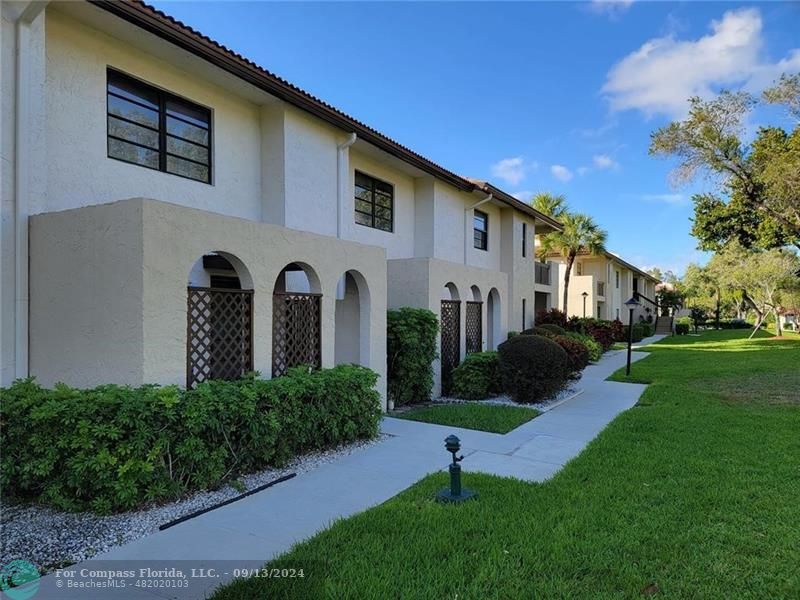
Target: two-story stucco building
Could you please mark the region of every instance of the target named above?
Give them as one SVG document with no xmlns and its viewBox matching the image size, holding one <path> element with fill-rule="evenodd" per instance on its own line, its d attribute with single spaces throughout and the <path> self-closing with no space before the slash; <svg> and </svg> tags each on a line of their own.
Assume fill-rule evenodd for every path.
<svg viewBox="0 0 800 600">
<path fill-rule="evenodd" d="M 567 306 L 563 306 L 564 283 L 566 268 L 566 259 L 557 253 L 547 257 L 553 271 L 554 306 L 563 309 L 568 316 L 589 317 L 610 320 L 618 319 L 627 324 L 629 313 L 624 304 L 636 293 L 641 304 L 634 312 L 634 320 L 656 318 L 656 286 L 658 279 L 611 252 L 594 255 L 584 252 L 577 256 L 570 273 Z"/>
<path fill-rule="evenodd" d="M 386 309 L 404 306 L 429 308 L 442 316 L 441 359 L 436 365 L 436 394 L 465 353 L 495 347 L 509 331 L 531 326 L 534 314 L 534 235 L 561 225 L 490 184 L 461 177 L 423 157 L 160 12 L 140 2 L 5 2 L 2 6 L 2 184 L 0 359 L 3 385 L 32 374 L 48 386 L 60 381 L 80 387 L 105 383 L 190 385 L 212 377 L 235 377 L 253 369 L 272 377 L 297 364 L 331 365 L 356 362 L 380 374 L 379 389 L 385 400 Z"/>
</svg>

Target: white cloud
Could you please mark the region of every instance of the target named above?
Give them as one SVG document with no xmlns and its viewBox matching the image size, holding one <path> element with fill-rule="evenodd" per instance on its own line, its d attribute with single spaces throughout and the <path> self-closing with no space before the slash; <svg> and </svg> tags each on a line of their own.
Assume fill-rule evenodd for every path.
<svg viewBox="0 0 800 600">
<path fill-rule="evenodd" d="M 551 165 L 550 170 L 553 176 L 557 179 L 563 182 L 568 182 L 573 178 L 573 174 L 567 167 L 560 165 Z"/>
<path fill-rule="evenodd" d="M 650 39 L 611 68 L 602 89 L 609 100 L 612 110 L 619 111 L 631 109 L 641 110 L 649 116 L 660 113 L 673 117 L 683 117 L 687 110 L 687 99 L 692 96 L 708 97 L 719 87 L 742 86 L 747 89 L 759 89 L 777 78 L 782 72 L 800 69 L 800 49 L 792 50 L 787 57 L 775 63 L 766 62 L 763 56 L 762 21 L 760 13 L 756 8 L 726 11 L 721 19 L 710 22 L 710 33 L 695 40 L 678 40 L 672 35 Z"/>
<path fill-rule="evenodd" d="M 593 163 L 596 168 L 601 169 L 615 169 L 619 167 L 619 164 L 609 156 L 604 154 L 598 155 L 593 155 Z"/>
<path fill-rule="evenodd" d="M 521 156 L 502 159 L 491 166 L 491 174 L 496 177 L 502 180 L 507 184 L 515 186 L 525 179 L 527 172 L 538 169 L 538 164 L 534 161 L 525 162 L 527 161 Z"/>
<path fill-rule="evenodd" d="M 633 3 L 634 0 L 592 0 L 590 4 L 590 10 L 600 14 L 605 14 L 612 17 L 617 16 L 627 11 Z"/>
</svg>

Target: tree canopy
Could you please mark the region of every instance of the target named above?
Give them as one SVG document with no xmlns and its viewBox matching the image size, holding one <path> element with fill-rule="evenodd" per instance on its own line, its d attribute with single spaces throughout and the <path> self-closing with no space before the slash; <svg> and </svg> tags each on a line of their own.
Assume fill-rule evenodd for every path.
<svg viewBox="0 0 800 600">
<path fill-rule="evenodd" d="M 650 151 L 652 155 L 678 158 L 679 164 L 672 174 L 675 180 L 681 182 L 692 180 L 701 171 L 716 177 L 720 184 L 719 193 L 698 194 L 693 197 L 695 212 L 692 234 L 698 238 L 700 249 L 717 251 L 733 240 L 746 248 L 767 249 L 791 245 L 800 246 L 800 124 L 790 132 L 775 126 L 761 127 L 751 145 L 745 144 L 742 139 L 746 120 L 759 101 L 784 105 L 791 116 L 800 118 L 800 74 L 783 77 L 759 99 L 745 92 L 723 92 L 713 99 L 691 98 L 689 114 L 684 120 L 674 122 L 655 131 L 651 137 Z"/>
</svg>

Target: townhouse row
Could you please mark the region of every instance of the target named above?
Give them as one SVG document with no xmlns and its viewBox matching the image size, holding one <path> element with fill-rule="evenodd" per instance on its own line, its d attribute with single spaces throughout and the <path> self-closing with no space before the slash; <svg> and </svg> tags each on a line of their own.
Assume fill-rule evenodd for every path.
<svg viewBox="0 0 800 600">
<path fill-rule="evenodd" d="M 536 310 L 558 305 L 558 263 L 536 263 L 534 237 L 560 229 L 562 225 L 492 185 L 452 173 L 153 8 L 137 1 L 90 2 L 8 2 L 2 4 L 2 226 L 0 230 L 0 347 L 1 385 L 32 374 L 44 385 L 90 386 L 105 383 L 186 385 L 254 370 L 270 378 L 295 365 L 357 363 L 376 370 L 385 409 L 387 309 L 405 306 L 428 308 L 441 316 L 440 358 L 435 365 L 435 395 L 447 390 L 450 372 L 468 352 L 495 348 L 511 331 L 531 327 Z M 613 299 L 602 315 L 614 317 Z"/>
</svg>

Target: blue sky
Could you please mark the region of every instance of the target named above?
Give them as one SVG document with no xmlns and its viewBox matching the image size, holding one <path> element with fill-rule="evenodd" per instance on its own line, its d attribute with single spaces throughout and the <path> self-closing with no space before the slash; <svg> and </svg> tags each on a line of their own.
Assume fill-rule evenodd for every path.
<svg viewBox="0 0 800 600">
<path fill-rule="evenodd" d="M 714 187 L 708 180 L 675 189 L 668 180 L 671 162 L 647 156 L 650 132 L 684 113 L 689 94 L 708 95 L 721 88 L 760 90 L 783 71 L 800 72 L 800 3 L 652 2 L 622 0 L 617 2 L 463 3 L 325 3 L 155 2 L 156 6 L 272 71 L 442 165 L 463 175 L 491 180 L 500 187 L 525 199 L 538 190 L 566 194 L 571 208 L 591 214 L 609 233 L 608 248 L 640 266 L 682 271 L 688 262 L 705 260 L 689 234 L 692 191 Z M 752 127 L 775 116 L 762 110 L 753 117 Z"/>
</svg>

